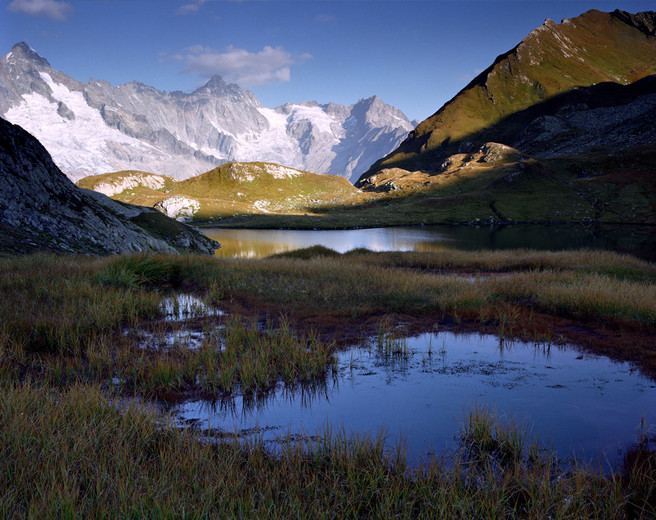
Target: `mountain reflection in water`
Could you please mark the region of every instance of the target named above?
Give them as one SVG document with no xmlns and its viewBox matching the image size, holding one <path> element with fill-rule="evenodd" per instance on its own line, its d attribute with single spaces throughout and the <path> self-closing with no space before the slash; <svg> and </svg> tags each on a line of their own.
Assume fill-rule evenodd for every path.
<svg viewBox="0 0 656 520">
<path fill-rule="evenodd" d="M 502 226 L 428 226 L 339 230 L 266 230 L 207 228 L 202 230 L 205 234 L 221 243 L 221 248 L 216 251 L 217 256 L 258 258 L 291 250 L 321 245 L 342 253 L 357 248 L 365 248 L 375 251 L 420 251 L 435 252 L 448 248 L 468 250 L 480 250 L 526 248 L 542 250 L 558 250 L 586 248 L 608 250 L 632 254 L 646 260 L 656 261 L 656 228 L 647 226 L 537 225 L 518 224 Z"/>
</svg>

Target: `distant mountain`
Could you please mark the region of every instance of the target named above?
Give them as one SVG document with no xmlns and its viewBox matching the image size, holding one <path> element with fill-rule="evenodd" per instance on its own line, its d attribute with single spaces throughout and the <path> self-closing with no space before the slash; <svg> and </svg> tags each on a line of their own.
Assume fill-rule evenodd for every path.
<svg viewBox="0 0 656 520">
<path fill-rule="evenodd" d="M 403 113 L 374 96 L 348 106 L 331 103 L 324 105 L 313 102 L 283 105 L 274 109 L 263 107 L 253 93 L 216 76 L 192 93 L 175 92 L 167 93 L 137 82 L 114 86 L 103 80 L 81 83 L 56 70 L 25 43 L 18 43 L 0 61 L 0 115 L 32 132 L 49 150 L 58 166 L 74 181 L 89 175 L 129 169 L 150 171 L 180 179 L 188 178 L 230 161 L 267 161 L 305 170 L 343 176 L 353 181 L 378 158 L 394 149 L 414 127 Z"/>
<path fill-rule="evenodd" d="M 125 252 L 197 252 L 212 254 L 219 245 L 194 229 L 167 217 L 155 210 L 117 202 L 101 194 L 78 188 L 56 167 L 46 149 L 32 136 L 21 128 L 0 118 L 0 251 L 14 253 L 48 251 L 101 254 Z"/>
<path fill-rule="evenodd" d="M 398 168 L 408 171 L 440 172 L 444 162 L 455 153 L 475 153 L 487 142 L 501 143 L 540 158 L 583 153 L 602 147 L 618 149 L 654 142 L 654 81 L 646 78 L 656 73 L 656 12 L 632 14 L 622 11 L 607 13 L 591 10 L 575 18 L 563 20 L 560 25 L 549 20 L 532 32 L 516 47 L 504 54 L 431 117 L 421 123 L 395 151 L 377 162 L 361 178 L 358 186 L 373 185 L 370 178 L 385 169 Z"/>
<path fill-rule="evenodd" d="M 171 217 L 183 220 L 192 219 L 205 220 L 252 214 L 301 214 L 320 207 L 342 205 L 361 200 L 360 191 L 344 178 L 336 176 L 314 174 L 270 163 L 255 162 L 251 163 L 229 163 L 195 177 L 182 181 L 177 181 L 170 177 L 137 171 L 124 171 L 86 177 L 77 182 L 79 186 L 105 194 L 117 200 L 156 208 Z"/>
</svg>

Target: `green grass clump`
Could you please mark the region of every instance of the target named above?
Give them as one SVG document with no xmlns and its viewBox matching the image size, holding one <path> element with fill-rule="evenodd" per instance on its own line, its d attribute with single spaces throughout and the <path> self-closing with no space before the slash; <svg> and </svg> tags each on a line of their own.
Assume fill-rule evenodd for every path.
<svg viewBox="0 0 656 520">
<path fill-rule="evenodd" d="M 297 249 L 276 254 L 271 256 L 271 258 L 281 258 L 302 259 L 306 260 L 311 258 L 320 257 L 336 257 L 341 255 L 332 249 L 319 245 L 306 248 Z"/>
<path fill-rule="evenodd" d="M 181 281 L 180 266 L 170 259 L 162 256 L 148 255 L 133 255 L 129 256 L 121 256 L 109 263 L 106 268 L 98 274 L 97 279 L 104 284 L 130 288 L 143 287 L 149 287 L 162 288 L 170 286 L 177 286 Z"/>
</svg>

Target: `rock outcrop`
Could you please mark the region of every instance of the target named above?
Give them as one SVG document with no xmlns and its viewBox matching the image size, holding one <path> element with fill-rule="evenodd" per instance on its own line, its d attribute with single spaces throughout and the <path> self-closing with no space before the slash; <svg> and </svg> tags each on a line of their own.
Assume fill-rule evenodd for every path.
<svg viewBox="0 0 656 520">
<path fill-rule="evenodd" d="M 170 219 L 156 210 L 117 202 L 100 193 L 78 188 L 59 170 L 44 147 L 31 135 L 20 127 L 0 118 L 0 225 L 3 237 L 0 241 L 0 249 L 11 252 L 50 251 L 77 253 L 105 254 L 129 252 L 192 252 L 212 254 L 219 245 L 193 228 Z"/>
</svg>

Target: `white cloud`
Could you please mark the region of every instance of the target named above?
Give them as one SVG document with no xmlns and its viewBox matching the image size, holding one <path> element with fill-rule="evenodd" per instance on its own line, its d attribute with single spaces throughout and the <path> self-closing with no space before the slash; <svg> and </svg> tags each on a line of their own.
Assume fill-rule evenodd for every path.
<svg viewBox="0 0 656 520">
<path fill-rule="evenodd" d="M 265 46 L 260 52 L 251 52 L 231 46 L 227 47 L 223 53 L 210 48 L 199 45 L 186 48 L 170 58 L 185 64 L 183 72 L 195 74 L 201 77 L 208 78 L 214 75 L 219 75 L 228 82 L 236 83 L 243 87 L 291 81 L 291 66 L 308 60 L 313 57 L 309 54 L 295 56 L 280 47 Z"/>
<path fill-rule="evenodd" d="M 203 4 L 208 0 L 193 0 L 193 2 L 185 4 L 179 7 L 176 11 L 179 14 L 185 15 L 197 12 L 202 4 Z"/>
<path fill-rule="evenodd" d="M 45 16 L 58 21 L 66 20 L 72 11 L 72 6 L 68 3 L 55 0 L 12 0 L 7 8 L 10 11 L 24 13 L 33 16 Z"/>
</svg>

